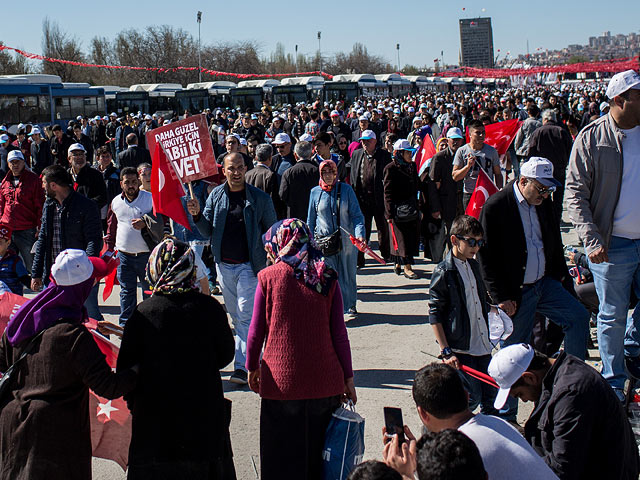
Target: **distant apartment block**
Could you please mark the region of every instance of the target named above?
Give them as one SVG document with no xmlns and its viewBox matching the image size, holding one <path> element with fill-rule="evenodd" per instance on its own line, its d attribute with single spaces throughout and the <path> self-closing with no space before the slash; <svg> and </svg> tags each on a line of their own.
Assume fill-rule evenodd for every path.
<svg viewBox="0 0 640 480">
<path fill-rule="evenodd" d="M 461 56 L 461 66 L 491 68 L 494 66 L 494 58 L 493 39 L 491 18 L 485 17 L 483 18 L 471 18 L 459 20 L 460 32 Z"/>
</svg>

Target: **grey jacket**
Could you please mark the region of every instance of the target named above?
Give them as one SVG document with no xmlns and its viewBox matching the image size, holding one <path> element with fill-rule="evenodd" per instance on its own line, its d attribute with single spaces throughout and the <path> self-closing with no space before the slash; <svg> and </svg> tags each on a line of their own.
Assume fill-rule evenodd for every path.
<svg viewBox="0 0 640 480">
<path fill-rule="evenodd" d="M 514 147 L 518 156 L 524 157 L 528 155 L 529 141 L 534 131 L 543 125 L 540 120 L 534 118 L 528 117 L 522 124 L 514 140 Z"/>
<path fill-rule="evenodd" d="M 569 217 L 585 247 L 585 252 L 589 254 L 601 246 L 608 248 L 613 228 L 613 219 L 620 193 L 623 169 L 623 155 L 621 141 L 625 136 L 611 116 L 607 114 L 586 126 L 576 138 L 571 152 L 566 182 L 566 196 Z"/>
</svg>

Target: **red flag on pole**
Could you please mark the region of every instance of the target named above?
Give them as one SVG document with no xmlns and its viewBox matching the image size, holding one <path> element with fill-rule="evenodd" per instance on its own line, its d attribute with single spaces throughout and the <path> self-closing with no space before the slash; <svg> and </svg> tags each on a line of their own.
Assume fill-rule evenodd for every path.
<svg viewBox="0 0 640 480">
<path fill-rule="evenodd" d="M 507 151 L 510 145 L 514 139 L 522 123 L 522 121 L 515 119 L 505 121 L 491 124 L 485 126 L 485 143 L 497 149 L 499 155 L 504 155 Z M 468 130 L 467 128 L 466 140 L 469 142 L 469 137 Z"/>
<path fill-rule="evenodd" d="M 185 194 L 184 188 L 176 173 L 169 162 L 162 146 L 158 145 L 154 150 L 154 154 L 152 160 L 152 167 L 151 184 L 154 214 L 160 213 L 165 215 L 184 226 L 187 229 L 191 230 L 181 199 Z"/>
<path fill-rule="evenodd" d="M 423 172 L 427 167 L 431 158 L 436 154 L 436 150 L 430 135 L 426 134 L 422 142 L 421 147 L 416 154 L 415 160 L 419 177 Z"/>
<path fill-rule="evenodd" d="M 478 174 L 476 185 L 466 209 L 465 214 L 472 216 L 478 219 L 483 206 L 490 196 L 499 191 L 498 189 L 481 167 Z"/>
</svg>

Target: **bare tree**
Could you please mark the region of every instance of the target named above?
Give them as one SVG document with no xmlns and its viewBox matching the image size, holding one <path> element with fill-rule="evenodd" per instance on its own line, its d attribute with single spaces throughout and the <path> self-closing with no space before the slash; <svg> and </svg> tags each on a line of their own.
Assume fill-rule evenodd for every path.
<svg viewBox="0 0 640 480">
<path fill-rule="evenodd" d="M 336 54 L 332 62 L 327 63 L 327 69 L 333 73 L 386 73 L 393 72 L 394 68 L 383 57 L 369 54 L 366 46 L 360 43 L 355 43 L 351 52 L 347 54 L 343 53 Z"/>
<path fill-rule="evenodd" d="M 0 50 L 0 72 L 4 75 L 11 75 L 27 73 L 31 73 L 32 69 L 24 56 L 17 54 L 11 54 L 4 50 Z M 1 46 L 4 42 L 0 42 Z"/>
<path fill-rule="evenodd" d="M 80 42 L 74 37 L 70 37 L 66 32 L 62 31 L 56 22 L 50 20 L 48 17 L 43 20 L 42 30 L 42 47 L 43 55 L 52 58 L 81 62 L 85 62 L 85 57 L 81 49 Z M 87 77 L 87 73 L 84 67 L 75 66 L 68 64 L 44 61 L 42 65 L 42 72 L 46 74 L 51 74 L 60 76 L 64 82 L 75 82 L 86 81 Z"/>
</svg>

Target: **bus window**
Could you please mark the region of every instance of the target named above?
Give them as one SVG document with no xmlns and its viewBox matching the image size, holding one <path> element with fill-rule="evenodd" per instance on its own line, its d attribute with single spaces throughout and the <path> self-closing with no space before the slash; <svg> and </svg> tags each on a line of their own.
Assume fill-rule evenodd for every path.
<svg viewBox="0 0 640 480">
<path fill-rule="evenodd" d="M 83 100 L 84 111 L 84 115 L 90 118 L 97 115 L 104 116 L 104 107 L 101 111 L 98 107 L 97 102 L 98 97 L 84 97 Z"/>
<path fill-rule="evenodd" d="M 32 96 L 26 96 L 21 99 L 24 100 L 20 102 L 20 118 L 21 122 L 34 123 L 38 121 L 38 97 L 34 95 Z"/>
<path fill-rule="evenodd" d="M 19 115 L 18 100 L 15 95 L 0 95 L 0 123 L 7 124 L 12 124 L 19 123 Z"/>
<path fill-rule="evenodd" d="M 70 119 L 75 120 L 79 116 L 84 116 L 84 103 L 82 97 L 70 97 L 70 105 L 71 115 Z"/>
<path fill-rule="evenodd" d="M 39 108 L 39 117 L 37 121 L 39 123 L 46 123 L 51 122 L 51 101 L 50 96 L 40 95 L 38 96 Z"/>
<path fill-rule="evenodd" d="M 58 120 L 68 119 L 71 118 L 70 100 L 69 97 L 55 97 L 55 119 Z"/>
</svg>

